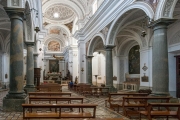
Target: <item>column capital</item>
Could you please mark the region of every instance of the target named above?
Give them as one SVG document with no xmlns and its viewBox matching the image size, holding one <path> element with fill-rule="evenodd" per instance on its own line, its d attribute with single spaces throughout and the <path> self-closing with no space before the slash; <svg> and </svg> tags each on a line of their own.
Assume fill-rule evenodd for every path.
<svg viewBox="0 0 180 120">
<path fill-rule="evenodd" d="M 166 25 L 167 26 L 175 22 L 177 19 L 171 19 L 165 18 L 161 18 L 157 20 L 152 22 L 148 27 L 152 27 L 150 28 L 155 27 L 158 25 Z"/>
<path fill-rule="evenodd" d="M 88 55 L 90 56 L 87 56 L 87 58 L 91 59 L 95 56 Z"/>
<path fill-rule="evenodd" d="M 22 8 L 16 8 L 4 7 L 5 10 L 10 18 L 11 19 L 16 18 L 21 20 L 22 22 L 24 18 L 24 10 L 26 9 Z"/>
<path fill-rule="evenodd" d="M 35 42 L 27 42 L 26 40 L 25 44 L 28 46 L 34 46 L 35 44 Z"/>
<path fill-rule="evenodd" d="M 39 54 L 40 53 L 35 53 L 37 52 L 33 53 L 34 56 L 38 56 Z"/>
<path fill-rule="evenodd" d="M 114 45 L 106 45 L 103 47 L 107 50 L 111 50 L 115 47 L 117 46 Z"/>
</svg>

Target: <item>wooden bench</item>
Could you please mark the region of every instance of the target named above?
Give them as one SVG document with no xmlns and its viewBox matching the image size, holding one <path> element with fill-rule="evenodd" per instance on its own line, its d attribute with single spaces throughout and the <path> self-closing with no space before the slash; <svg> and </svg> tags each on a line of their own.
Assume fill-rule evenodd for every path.
<svg viewBox="0 0 180 120">
<path fill-rule="evenodd" d="M 180 120 L 180 103 L 149 103 L 147 109 L 147 111 L 139 111 L 139 119 L 141 120 L 141 115 L 147 116 L 148 118 L 148 120 L 152 120 L 153 117 L 165 116 L 167 120 L 168 120 L 168 117 L 171 116 L 177 118 L 179 119 L 177 120 Z M 175 110 L 170 110 L 172 109 L 168 107 L 174 107 L 178 109 Z M 158 109 L 157 111 L 157 107 L 159 108 L 162 108 L 160 109 Z M 163 108 L 161 107 L 165 108 L 166 109 L 162 109 Z M 156 109 L 154 109 L 155 107 Z"/>
<path fill-rule="evenodd" d="M 30 105 L 32 101 L 49 101 L 50 104 L 52 100 L 53 101 L 56 101 L 56 103 L 59 101 L 68 101 L 66 102 L 71 103 L 71 101 L 76 100 L 80 100 L 82 104 L 83 102 L 84 97 L 65 97 L 51 96 L 31 96 L 30 95 L 29 100 Z"/>
<path fill-rule="evenodd" d="M 142 109 L 145 110 L 147 110 L 148 102 L 155 103 L 164 103 L 164 102 L 168 103 L 171 97 L 167 96 L 169 97 L 157 97 L 151 96 L 148 96 L 144 97 L 123 97 L 123 103 L 118 105 L 123 107 L 123 114 L 126 116 L 130 116 L 128 117 L 135 115 L 139 115 L 139 111 L 142 111 Z"/>
<path fill-rule="evenodd" d="M 122 104 L 123 98 L 123 96 L 128 96 L 126 97 L 133 96 L 148 96 L 148 93 L 111 93 L 108 95 L 108 99 L 105 100 L 105 107 L 107 107 L 107 103 L 109 103 L 109 108 L 115 110 L 115 108 L 117 108 L 117 112 L 119 112 L 119 107 L 123 107 L 119 105 Z"/>
<path fill-rule="evenodd" d="M 71 96 L 71 92 L 29 92 L 29 94 L 28 92 L 29 96 L 62 96 L 66 95 Z"/>
<path fill-rule="evenodd" d="M 52 85 L 41 85 L 36 87 L 38 92 L 62 92 L 62 86 L 58 84 L 52 84 L 54 85 L 50 84 Z"/>
<path fill-rule="evenodd" d="M 98 105 L 94 104 L 22 104 L 23 110 L 23 119 L 38 118 L 95 118 L 96 116 L 96 106 Z M 37 109 L 38 108 L 49 108 L 54 109 L 54 111 L 48 112 L 43 112 L 39 113 L 35 111 L 34 113 L 33 110 L 33 109 Z M 79 108 L 79 110 L 81 109 L 83 110 L 78 112 L 80 113 L 70 112 L 62 112 L 61 108 L 68 108 L 72 109 L 75 108 Z M 93 113 L 92 114 L 89 112 L 84 112 L 83 108 L 91 108 L 93 109 Z M 59 112 L 57 112 L 57 109 L 59 109 Z"/>
</svg>

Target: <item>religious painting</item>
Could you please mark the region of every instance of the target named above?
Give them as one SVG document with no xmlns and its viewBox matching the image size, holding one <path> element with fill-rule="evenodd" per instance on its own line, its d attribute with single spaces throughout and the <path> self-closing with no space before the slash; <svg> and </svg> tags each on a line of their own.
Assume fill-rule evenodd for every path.
<svg viewBox="0 0 180 120">
<path fill-rule="evenodd" d="M 132 47 L 129 52 L 129 74 L 140 74 L 140 58 L 139 45 L 135 45 L 137 46 Z"/>
<path fill-rule="evenodd" d="M 56 41 L 53 41 L 49 42 L 48 46 L 48 50 L 51 51 L 60 51 L 60 43 Z"/>
<path fill-rule="evenodd" d="M 60 30 L 55 28 L 54 29 L 50 29 L 50 34 L 59 34 L 60 32 Z"/>
<path fill-rule="evenodd" d="M 50 73 L 53 72 L 59 72 L 59 61 L 57 60 L 49 60 L 49 69 Z"/>
</svg>

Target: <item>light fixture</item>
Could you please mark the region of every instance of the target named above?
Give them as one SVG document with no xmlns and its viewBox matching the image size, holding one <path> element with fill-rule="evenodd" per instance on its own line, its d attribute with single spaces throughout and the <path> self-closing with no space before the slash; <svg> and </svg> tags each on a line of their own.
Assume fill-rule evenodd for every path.
<svg viewBox="0 0 180 120">
<path fill-rule="evenodd" d="M 43 49 L 39 48 L 39 52 L 40 51 Z"/>
<path fill-rule="evenodd" d="M 59 13 L 56 12 L 53 14 L 54 18 L 59 18 Z"/>
</svg>

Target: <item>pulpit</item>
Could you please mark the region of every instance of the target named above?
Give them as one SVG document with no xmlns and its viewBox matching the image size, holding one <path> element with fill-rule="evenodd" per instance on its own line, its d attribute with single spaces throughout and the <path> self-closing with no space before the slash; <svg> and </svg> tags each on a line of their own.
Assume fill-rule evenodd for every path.
<svg viewBox="0 0 180 120">
<path fill-rule="evenodd" d="M 35 86 L 39 86 L 40 84 L 40 83 L 41 69 L 39 68 L 34 68 L 34 84 Z"/>
</svg>

